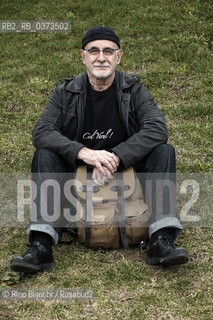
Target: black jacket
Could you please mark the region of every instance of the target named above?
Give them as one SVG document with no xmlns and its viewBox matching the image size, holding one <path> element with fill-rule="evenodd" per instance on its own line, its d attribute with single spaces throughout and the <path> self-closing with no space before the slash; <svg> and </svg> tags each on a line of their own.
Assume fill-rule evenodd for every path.
<svg viewBox="0 0 213 320">
<path fill-rule="evenodd" d="M 128 75 L 122 72 L 116 71 L 115 78 L 115 82 L 120 115 L 129 138 L 112 149 L 112 151 L 118 155 L 126 168 L 142 159 L 157 145 L 167 142 L 168 134 L 165 119 L 150 93 L 143 85 L 135 75 Z M 37 123 L 33 132 L 33 143 L 36 148 L 41 148 L 46 147 L 54 150 L 60 155 L 70 162 L 72 166 L 75 166 L 77 156 L 79 151 L 84 145 L 78 142 L 80 140 L 84 119 L 84 112 L 86 97 L 87 72 L 83 72 L 76 77 L 65 81 L 56 86 L 51 97 L 47 103 L 43 113 L 39 118 Z"/>
</svg>

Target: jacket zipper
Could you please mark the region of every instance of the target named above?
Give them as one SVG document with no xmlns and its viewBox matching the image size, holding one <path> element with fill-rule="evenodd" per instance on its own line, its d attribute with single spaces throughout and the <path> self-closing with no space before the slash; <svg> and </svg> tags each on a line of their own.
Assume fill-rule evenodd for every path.
<svg viewBox="0 0 213 320">
<path fill-rule="evenodd" d="M 78 119 L 78 124 L 76 138 L 77 141 L 80 141 L 81 136 L 83 128 L 84 123 L 84 119 L 85 111 L 84 113 L 85 107 L 85 92 L 83 91 L 80 92 L 79 100 L 79 104 L 77 109 L 78 117 L 79 121 Z"/>
</svg>

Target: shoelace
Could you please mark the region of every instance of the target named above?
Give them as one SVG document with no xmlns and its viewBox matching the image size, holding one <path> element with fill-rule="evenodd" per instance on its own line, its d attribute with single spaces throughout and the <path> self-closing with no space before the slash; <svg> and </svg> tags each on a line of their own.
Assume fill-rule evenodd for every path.
<svg viewBox="0 0 213 320">
<path fill-rule="evenodd" d="M 166 244 L 164 245 L 169 245 L 173 247 L 174 249 L 175 247 L 175 243 L 174 245 L 173 241 L 169 235 L 169 234 L 166 233 L 161 236 L 162 241 Z"/>
<path fill-rule="evenodd" d="M 35 242 L 31 244 L 27 244 L 28 249 L 29 247 L 28 253 L 34 252 L 39 246 L 40 244 L 37 242 Z"/>
</svg>

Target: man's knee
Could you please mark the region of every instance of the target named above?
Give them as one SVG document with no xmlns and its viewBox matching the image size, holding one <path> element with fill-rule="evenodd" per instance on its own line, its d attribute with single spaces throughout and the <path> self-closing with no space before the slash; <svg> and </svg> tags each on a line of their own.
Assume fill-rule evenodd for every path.
<svg viewBox="0 0 213 320">
<path fill-rule="evenodd" d="M 44 161 L 46 162 L 51 161 L 52 158 L 58 155 L 52 150 L 48 148 L 39 148 L 41 149 L 37 149 L 34 154 L 33 161 L 36 162 L 34 161 L 38 162 L 42 162 Z"/>
<path fill-rule="evenodd" d="M 175 158 L 175 150 L 173 146 L 170 144 L 164 143 L 159 145 L 154 148 L 153 152 L 158 154 L 158 157 L 164 158 L 166 159 L 172 157 L 170 158 Z"/>
<path fill-rule="evenodd" d="M 148 158 L 147 164 L 149 173 L 150 172 L 175 172 L 176 162 L 175 150 L 173 146 L 169 144 L 164 143 L 155 147 L 150 154 Z"/>
<path fill-rule="evenodd" d="M 56 152 L 48 148 L 40 148 L 35 151 L 34 156 L 32 162 L 32 172 L 48 172 L 50 168 L 58 167 L 59 164 L 61 160 L 60 159 L 60 158 Z"/>
<path fill-rule="evenodd" d="M 47 159 L 53 157 L 51 156 L 56 155 L 58 154 L 54 151 L 48 148 L 40 148 L 36 150 L 34 154 L 34 158 L 43 158 Z"/>
</svg>

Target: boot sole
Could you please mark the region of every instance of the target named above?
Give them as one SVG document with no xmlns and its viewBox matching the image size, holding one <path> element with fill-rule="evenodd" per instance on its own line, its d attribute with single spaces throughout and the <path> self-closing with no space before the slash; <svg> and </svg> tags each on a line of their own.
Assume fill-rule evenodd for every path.
<svg viewBox="0 0 213 320">
<path fill-rule="evenodd" d="M 27 273 L 34 273 L 50 269 L 53 266 L 54 262 L 37 265 L 29 263 L 20 259 L 19 261 L 18 259 L 15 261 L 11 261 L 10 267 L 13 271 Z"/>
<path fill-rule="evenodd" d="M 150 265 L 160 265 L 167 266 L 178 265 L 182 264 L 187 263 L 189 259 L 186 250 L 181 248 L 177 248 L 175 252 L 163 258 L 153 257 L 146 256 L 146 262 Z"/>
</svg>

